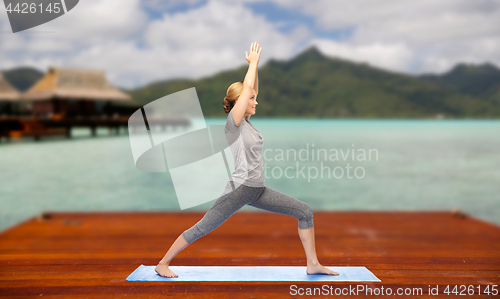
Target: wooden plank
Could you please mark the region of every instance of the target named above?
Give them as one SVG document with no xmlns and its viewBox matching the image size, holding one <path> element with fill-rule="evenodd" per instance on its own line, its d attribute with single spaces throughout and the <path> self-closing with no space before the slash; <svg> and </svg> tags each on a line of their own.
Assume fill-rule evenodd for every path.
<svg viewBox="0 0 500 299">
<path fill-rule="evenodd" d="M 124 279 L 140 264 L 155 265 L 178 235 L 201 219 L 203 212 L 98 212 L 94 213 L 51 213 L 28 220 L 0 234 L 0 298 L 25 298 L 35 296 L 86 298 L 133 297 L 155 298 L 178 295 L 184 298 L 212 297 L 217 298 L 273 298 L 290 297 L 290 282 L 128 282 Z M 451 213 L 440 211 L 423 212 L 393 211 L 371 212 L 354 211 L 350 212 L 315 212 L 316 245 L 319 258 L 324 265 L 353 266 L 365 266 L 381 279 L 383 283 L 361 283 L 366 286 L 391 288 L 406 287 L 418 287 L 427 290 L 428 285 L 438 285 L 441 293 L 447 285 L 471 285 L 483 287 L 500 284 L 500 227 L 471 217 L 453 217 Z M 240 211 L 213 232 L 190 245 L 172 261 L 172 265 L 292 265 L 305 266 L 306 259 L 297 232 L 297 219 L 274 213 Z M 356 286 L 360 283 L 328 283 L 337 288 Z M 418 296 L 397 296 L 397 298 L 436 298 L 425 293 Z M 302 287 L 320 286 L 324 283 L 294 283 Z M 492 296 L 477 294 L 469 298 L 488 298 Z M 347 298 L 361 296 L 341 296 Z"/>
</svg>

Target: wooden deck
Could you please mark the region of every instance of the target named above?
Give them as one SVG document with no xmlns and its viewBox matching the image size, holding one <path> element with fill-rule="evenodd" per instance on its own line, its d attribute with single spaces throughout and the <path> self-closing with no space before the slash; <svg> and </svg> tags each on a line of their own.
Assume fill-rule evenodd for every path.
<svg viewBox="0 0 500 299">
<path fill-rule="evenodd" d="M 38 141 L 44 136 L 65 136 L 71 139 L 71 128 L 75 127 L 84 128 L 89 128 L 93 137 L 97 136 L 97 127 L 107 127 L 110 133 L 114 132 L 115 136 L 119 134 L 120 128 L 127 128 L 133 131 L 137 128 L 133 125 L 129 128 L 129 124 L 134 124 L 129 121 L 130 116 L 124 116 L 110 117 L 106 115 L 82 117 L 80 118 L 75 117 L 69 118 L 58 115 L 54 117 L 45 119 L 28 116 L 18 117 L 14 116 L 0 117 L 0 142 L 2 137 L 17 139 L 24 137 L 33 137 Z M 154 120 L 154 124 L 164 130 L 168 127 L 176 128 L 179 127 L 186 127 L 190 125 L 190 120 L 185 118 L 170 118 L 166 119 Z M 140 128 L 144 127 L 144 123 L 134 122 Z"/>
<path fill-rule="evenodd" d="M 45 216 L 29 220 L 0 234 L 0 298 L 54 297 L 59 298 L 163 298 L 174 296 L 185 298 L 211 297 L 216 298 L 297 298 L 309 296 L 291 295 L 290 285 L 305 288 L 322 287 L 325 283 L 253 282 L 127 282 L 126 277 L 141 264 L 155 266 L 178 235 L 198 221 L 203 213 L 161 212 L 104 213 L 50 213 Z M 475 295 L 466 295 L 465 298 L 500 298 L 491 294 L 477 295 L 478 287 L 483 291 L 488 285 L 490 292 L 493 285 L 500 285 L 500 227 L 471 217 L 456 217 L 450 212 L 319 212 L 315 213 L 316 244 L 320 262 L 325 265 L 352 266 L 365 266 L 381 279 L 382 283 L 326 283 L 333 288 L 355 288 L 359 285 L 396 292 L 396 288 L 422 288 L 424 295 L 396 296 L 373 296 L 377 298 L 424 298 L 453 297 L 442 293 L 448 284 L 452 288 L 456 285 L 473 286 Z M 240 211 L 214 231 L 190 245 L 172 261 L 173 265 L 305 265 L 306 259 L 297 232 L 296 218 L 278 214 Z M 335 296 L 322 296 L 333 298 L 354 298 L 373 297 L 361 292 L 357 295 Z M 428 296 L 428 286 L 439 286 L 440 296 Z"/>
</svg>

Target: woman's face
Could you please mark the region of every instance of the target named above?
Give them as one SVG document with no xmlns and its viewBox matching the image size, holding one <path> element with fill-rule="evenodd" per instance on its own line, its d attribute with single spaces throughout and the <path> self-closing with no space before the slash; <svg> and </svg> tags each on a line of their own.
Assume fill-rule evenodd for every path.
<svg viewBox="0 0 500 299">
<path fill-rule="evenodd" d="M 257 96 L 257 95 L 254 89 L 252 89 L 252 92 L 251 97 L 248 103 L 248 105 L 246 110 L 246 114 L 248 115 L 252 115 L 256 113 L 256 107 L 258 104 L 256 100 Z"/>
</svg>

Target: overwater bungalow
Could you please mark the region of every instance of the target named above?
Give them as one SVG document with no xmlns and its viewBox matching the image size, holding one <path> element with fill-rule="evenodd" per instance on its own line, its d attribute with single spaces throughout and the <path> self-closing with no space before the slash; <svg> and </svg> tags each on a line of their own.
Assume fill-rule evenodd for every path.
<svg viewBox="0 0 500 299">
<path fill-rule="evenodd" d="M 58 119 L 79 118 L 114 113 L 110 107 L 110 102 L 125 102 L 133 100 L 130 96 L 116 88 L 106 79 L 104 70 L 73 69 L 69 68 L 49 67 L 48 72 L 28 90 L 21 96 L 21 100 L 30 103 L 30 109 L 34 117 L 48 119 Z"/>
<path fill-rule="evenodd" d="M 44 76 L 25 92 L 20 94 L 15 91 L 5 80 L 0 80 L 0 101 L 4 98 L 16 102 L 15 108 L 19 113 L 8 115 L 0 119 L 0 137 L 19 138 L 26 136 L 33 136 L 37 141 L 41 136 L 54 135 L 65 135 L 71 138 L 71 128 L 76 127 L 83 127 L 90 128 L 92 136 L 96 136 L 96 127 L 108 127 L 110 131 L 114 130 L 117 135 L 121 127 L 127 128 L 130 115 L 142 107 L 133 103 L 131 96 L 114 87 L 106 78 L 104 70 L 89 70 L 54 67 L 49 67 L 48 71 Z M 189 119 L 166 119 L 162 121 L 163 129 L 167 126 L 186 126 L 190 125 Z M 2 92 L 6 95 L 1 98 Z"/>
</svg>

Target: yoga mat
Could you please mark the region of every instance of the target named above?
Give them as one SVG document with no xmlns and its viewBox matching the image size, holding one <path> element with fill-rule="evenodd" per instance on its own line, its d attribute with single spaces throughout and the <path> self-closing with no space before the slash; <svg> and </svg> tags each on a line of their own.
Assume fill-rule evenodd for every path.
<svg viewBox="0 0 500 299">
<path fill-rule="evenodd" d="M 169 268 L 179 276 L 174 278 L 162 277 L 155 272 L 155 266 L 147 266 L 141 265 L 127 277 L 126 281 L 287 281 L 308 282 L 312 281 L 351 282 L 382 282 L 374 274 L 365 267 L 361 266 L 350 267 L 344 266 L 325 266 L 328 268 L 340 274 L 338 275 L 307 275 L 305 266 L 170 266 Z"/>
</svg>

